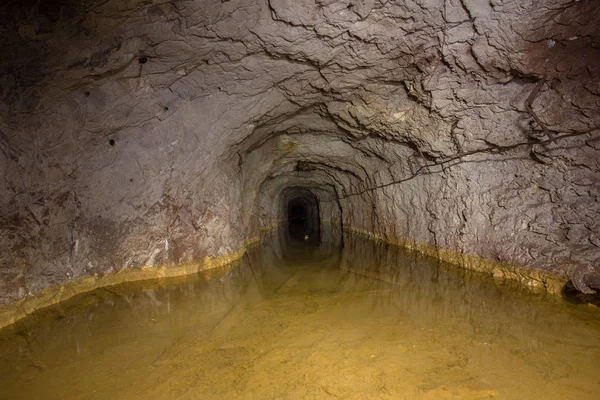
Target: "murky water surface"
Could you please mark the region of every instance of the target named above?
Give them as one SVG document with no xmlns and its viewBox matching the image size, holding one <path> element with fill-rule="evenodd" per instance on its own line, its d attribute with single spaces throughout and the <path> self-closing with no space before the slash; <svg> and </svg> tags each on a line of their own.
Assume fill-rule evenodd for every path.
<svg viewBox="0 0 600 400">
<path fill-rule="evenodd" d="M 448 399 L 600 399 L 600 311 L 594 306 L 571 304 L 554 296 L 530 293 L 476 274 L 459 271 L 429 259 L 359 237 L 346 236 L 344 249 L 306 241 L 286 249 L 275 234 L 250 250 L 242 261 L 230 268 L 193 277 L 130 284 L 98 290 L 43 311 L 0 332 L 0 399 Z"/>
</svg>

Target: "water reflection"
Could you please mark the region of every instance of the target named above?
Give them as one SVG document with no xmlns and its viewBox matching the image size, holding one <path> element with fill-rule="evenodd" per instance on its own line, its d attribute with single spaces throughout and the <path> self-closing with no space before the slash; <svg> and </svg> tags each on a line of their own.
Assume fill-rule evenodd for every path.
<svg viewBox="0 0 600 400">
<path fill-rule="evenodd" d="M 347 234 L 343 239 L 339 229 L 325 226 L 318 240 L 292 240 L 285 229 L 270 233 L 235 266 L 193 277 L 127 284 L 98 290 L 37 313 L 0 332 L 0 398 L 5 399 L 87 399 L 298 398 L 515 398 L 595 398 L 600 391 L 600 314 L 596 308 L 566 303 L 555 297 L 530 293 L 473 273 L 386 244 Z"/>
</svg>

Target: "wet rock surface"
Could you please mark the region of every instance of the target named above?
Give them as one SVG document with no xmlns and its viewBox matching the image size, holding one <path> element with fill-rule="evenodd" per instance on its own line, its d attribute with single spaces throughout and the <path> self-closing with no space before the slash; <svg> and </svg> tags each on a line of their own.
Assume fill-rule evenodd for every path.
<svg viewBox="0 0 600 400">
<path fill-rule="evenodd" d="M 401 238 L 492 260 L 565 275 L 582 291 L 593 290 L 600 277 L 600 128 L 600 7 L 593 1 L 516 2 L 459 0 L 433 1 L 196 1 L 44 0 L 34 3 L 9 1 L 0 6 L 3 23 L 0 29 L 0 302 L 4 303 L 73 279 L 147 265 L 188 262 L 233 251 L 281 216 L 280 195 L 286 187 L 306 187 L 332 206 L 323 208 L 323 218 L 394 240 Z"/>
</svg>

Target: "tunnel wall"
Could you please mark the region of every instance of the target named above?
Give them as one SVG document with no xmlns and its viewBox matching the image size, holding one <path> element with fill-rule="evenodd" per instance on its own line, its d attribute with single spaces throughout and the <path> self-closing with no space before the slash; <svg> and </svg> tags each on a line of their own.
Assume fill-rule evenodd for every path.
<svg viewBox="0 0 600 400">
<path fill-rule="evenodd" d="M 493 273 L 544 283 L 543 272 L 574 280 L 583 291 L 597 279 L 600 254 L 599 90 L 598 9 L 593 2 L 549 1 L 543 8 L 535 1 L 505 3 L 469 0 L 386 2 L 338 1 L 183 1 L 89 0 L 81 2 L 5 2 L 1 5 L 0 110 L 0 303 L 7 303 L 74 280 L 93 279 L 144 266 L 171 266 L 229 254 L 259 235 L 260 228 L 277 224 L 272 202 L 287 186 L 319 187 L 320 195 L 340 202 L 328 212 L 345 227 L 360 230 L 394 242 L 448 250 L 459 265 L 474 266 L 469 257 L 513 266 Z"/>
</svg>

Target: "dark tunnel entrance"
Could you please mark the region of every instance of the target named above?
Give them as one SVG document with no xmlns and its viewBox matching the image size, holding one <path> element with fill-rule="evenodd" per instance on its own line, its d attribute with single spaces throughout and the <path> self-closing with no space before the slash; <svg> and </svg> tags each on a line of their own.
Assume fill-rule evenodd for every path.
<svg viewBox="0 0 600 400">
<path fill-rule="evenodd" d="M 309 184 L 305 186 L 286 186 L 276 196 L 276 204 L 266 196 L 263 204 L 263 210 L 271 212 L 279 227 L 275 247 L 278 248 L 283 259 L 296 260 L 299 256 L 313 259 L 330 257 L 339 255 L 339 249 L 344 247 L 342 217 L 342 211 L 334 188 L 326 185 L 314 185 Z M 266 222 L 271 226 L 272 222 Z"/>
<path fill-rule="evenodd" d="M 286 204 L 287 212 L 287 232 L 291 240 L 311 242 L 314 243 L 319 243 L 320 239 L 320 228 L 319 205 L 317 197 L 308 191 L 307 191 L 291 198 Z"/>
<path fill-rule="evenodd" d="M 299 197 L 290 201 L 288 207 L 288 221 L 297 221 L 304 222 L 306 219 L 306 215 L 307 211 L 304 205 L 304 203 Z"/>
</svg>

